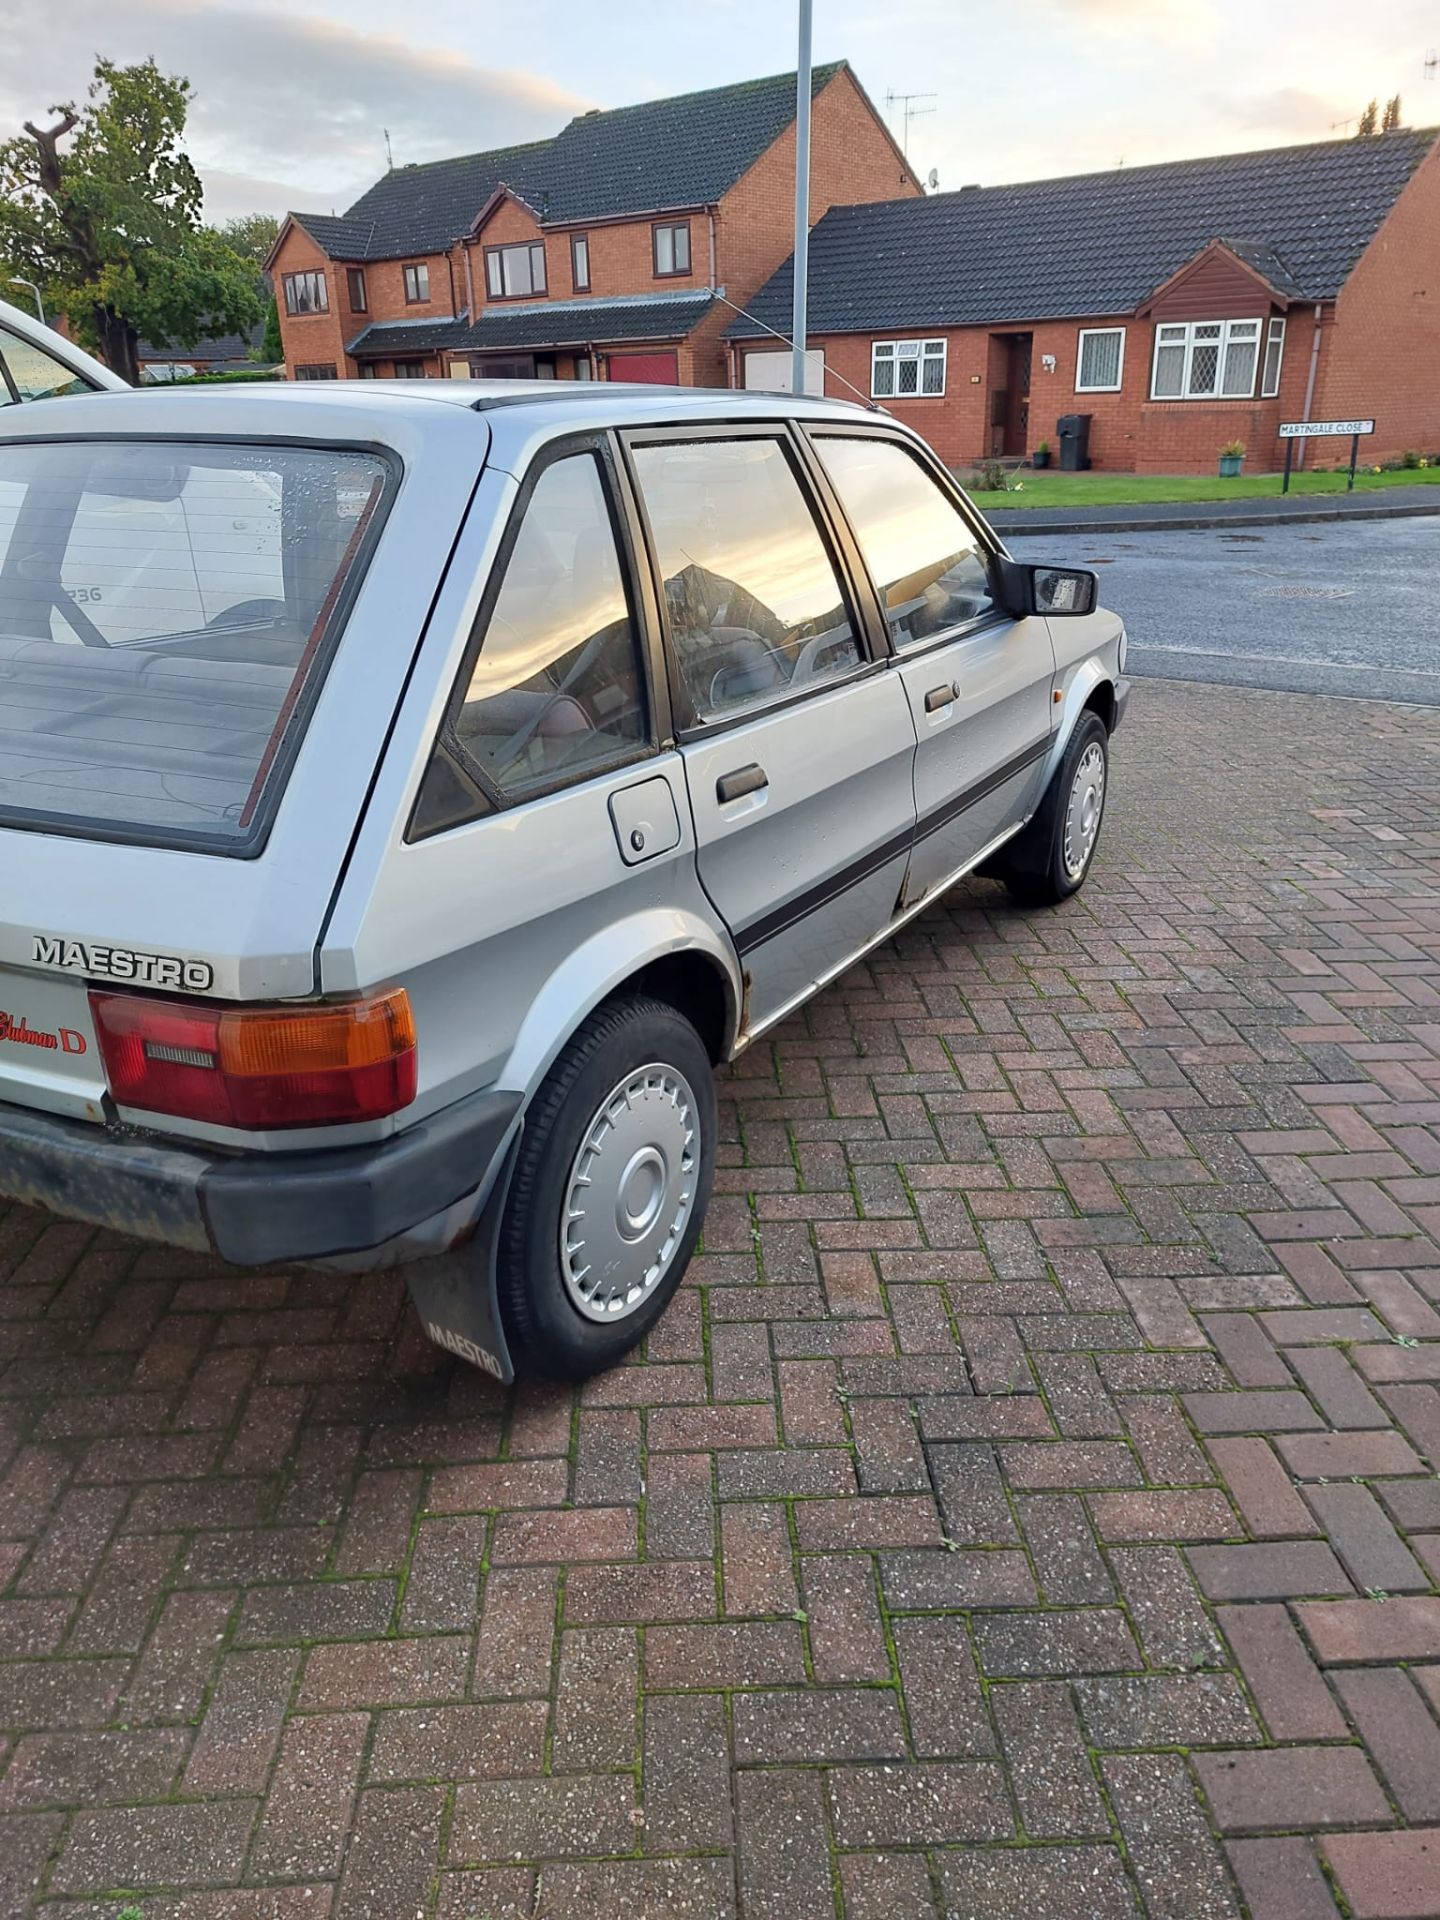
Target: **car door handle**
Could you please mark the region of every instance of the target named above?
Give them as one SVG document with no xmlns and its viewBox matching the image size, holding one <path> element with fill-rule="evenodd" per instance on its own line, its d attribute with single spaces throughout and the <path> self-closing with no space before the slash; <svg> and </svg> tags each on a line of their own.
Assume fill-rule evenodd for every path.
<svg viewBox="0 0 1440 1920">
<path fill-rule="evenodd" d="M 952 682 L 932 689 L 925 695 L 924 706 L 926 713 L 933 713 L 946 706 L 954 703 L 959 697 L 958 683 Z"/>
<path fill-rule="evenodd" d="M 718 777 L 716 784 L 716 794 L 718 802 L 727 803 L 768 787 L 768 776 L 758 763 L 752 763 Z"/>
</svg>

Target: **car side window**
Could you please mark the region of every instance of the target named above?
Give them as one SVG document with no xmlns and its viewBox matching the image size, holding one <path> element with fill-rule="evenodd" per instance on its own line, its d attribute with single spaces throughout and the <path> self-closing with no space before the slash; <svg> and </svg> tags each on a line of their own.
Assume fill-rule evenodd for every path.
<svg viewBox="0 0 1440 1920">
<path fill-rule="evenodd" d="M 883 607 L 896 650 L 913 647 L 994 610 L 986 557 L 971 529 L 934 479 L 903 446 L 873 437 L 847 437 L 817 434 L 813 443 L 847 514 Z"/>
<path fill-rule="evenodd" d="M 42 349 L 4 329 L 0 329 L 0 354 L 9 376 L 9 381 L 0 380 L 0 405 L 10 400 L 11 383 L 22 402 L 60 395 L 92 391 L 90 382 Z"/>
<path fill-rule="evenodd" d="M 734 440 L 668 441 L 635 448 L 634 459 L 664 585 L 670 635 L 678 674 L 682 725 L 721 720 L 836 681 L 852 672 L 864 659 L 837 573 L 786 447 L 779 438 L 748 437 Z"/>
<path fill-rule="evenodd" d="M 542 472 L 530 495 L 455 723 L 455 737 L 496 788 L 509 798 L 593 773 L 632 755 L 649 741 L 649 729 L 638 639 L 599 465 L 593 452 L 562 457 Z"/>
</svg>

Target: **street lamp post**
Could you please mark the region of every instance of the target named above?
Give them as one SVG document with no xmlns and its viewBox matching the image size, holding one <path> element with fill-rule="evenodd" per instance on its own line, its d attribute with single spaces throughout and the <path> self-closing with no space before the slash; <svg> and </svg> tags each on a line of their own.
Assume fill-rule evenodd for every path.
<svg viewBox="0 0 1440 1920">
<path fill-rule="evenodd" d="M 38 316 L 42 324 L 47 324 L 40 288 L 32 281 L 16 276 L 11 276 L 8 284 L 27 288 L 32 293 Z"/>
<path fill-rule="evenodd" d="M 795 188 L 795 215 L 792 328 L 792 392 L 798 396 L 805 393 L 810 161 L 812 0 L 799 0 L 799 43 L 797 69 Z"/>
</svg>

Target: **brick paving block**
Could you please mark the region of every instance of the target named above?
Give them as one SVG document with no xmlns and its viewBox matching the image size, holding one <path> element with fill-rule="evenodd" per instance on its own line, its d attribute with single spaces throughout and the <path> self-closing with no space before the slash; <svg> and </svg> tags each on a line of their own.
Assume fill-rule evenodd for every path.
<svg viewBox="0 0 1440 1920">
<path fill-rule="evenodd" d="M 1067 1686 L 1060 1682 L 1001 1685 L 991 1689 L 990 1701 L 1004 1749 L 1009 1783 L 1026 1833 L 1035 1839 L 1080 1839 L 1109 1837 L 1109 1821 Z"/>
<path fill-rule="evenodd" d="M 1212 1601 L 1269 1600 L 1318 1595 L 1342 1595 L 1353 1591 L 1351 1583 L 1328 1544 L 1322 1541 L 1299 1541 L 1249 1545 L 1193 1546 L 1186 1550 L 1202 1592 Z"/>
<path fill-rule="evenodd" d="M 965 1841 L 994 1841 L 1012 1835 L 1013 1819 L 1001 1769 L 989 1761 L 925 1763 L 911 1767 L 858 1767 L 835 1770 L 828 1776 L 837 1843 L 842 1847 L 874 1848 L 895 1845 L 942 1845 Z"/>
<path fill-rule="evenodd" d="M 356 1643 L 341 1642 L 316 1646 L 308 1652 L 296 1704 L 301 1712 L 321 1712 L 352 1708 L 376 1708 L 458 1700 L 463 1696 L 470 1644 L 466 1637 L 453 1635 Z"/>
<path fill-rule="evenodd" d="M 555 1771 L 597 1771 L 606 1767 L 633 1764 L 637 1741 L 636 1700 L 638 1685 L 638 1650 L 635 1629 L 614 1627 L 568 1630 L 561 1635 L 552 1740 L 552 1765 Z"/>
<path fill-rule="evenodd" d="M 882 1581 L 889 1609 L 896 1612 L 942 1609 L 980 1609 L 1036 1606 L 1039 1598 L 1030 1565 L 1024 1553 L 1012 1550 L 948 1549 L 921 1548 L 880 1554 Z"/>
<path fill-rule="evenodd" d="M 792 1613 L 799 1604 L 786 1507 L 779 1503 L 756 1503 L 724 1505 L 721 1514 L 722 1558 L 726 1615 Z"/>
<path fill-rule="evenodd" d="M 358 1580 L 354 1581 L 312 1582 L 254 1588 L 245 1595 L 235 1630 L 235 1644 L 247 1646 L 371 1638 L 385 1632 L 394 1610 L 397 1588 L 391 1580 Z"/>
<path fill-rule="evenodd" d="M 543 1700 L 397 1709 L 377 1715 L 367 1766 L 367 1780 L 375 1784 L 494 1778 L 541 1772 L 548 1710 Z M 625 1758 L 631 1758 L 634 1737 L 628 1741 Z"/>
<path fill-rule="evenodd" d="M 184 1789 L 189 1795 L 264 1792 L 300 1660 L 298 1650 L 233 1651 L 223 1659 L 185 1770 Z"/>
<path fill-rule="evenodd" d="M 916 1426 L 907 1404 L 894 1399 L 855 1399 L 850 1404 L 851 1429 L 857 1451 L 860 1490 L 867 1494 L 899 1493 L 930 1489 L 927 1464 Z"/>
<path fill-rule="evenodd" d="M 889 1679 L 890 1659 L 880 1612 L 873 1561 L 866 1555 L 807 1556 L 801 1561 L 803 1601 L 815 1678 L 822 1683 Z"/>
<path fill-rule="evenodd" d="M 1301 1625 L 1323 1664 L 1372 1663 L 1397 1660 L 1413 1661 L 1440 1657 L 1440 1597 L 1398 1597 L 1392 1599 L 1302 1603 L 1296 1610 Z"/>
<path fill-rule="evenodd" d="M 503 1512 L 496 1521 L 491 1558 L 494 1566 L 533 1564 L 564 1564 L 583 1560 L 610 1561 L 636 1557 L 636 1509 L 621 1507 L 595 1507 L 549 1512 Z"/>
<path fill-rule="evenodd" d="M 1134 1920 L 1134 1894 L 1118 1848 L 1111 1846 L 1050 1846 L 1039 1848 L 977 1847 L 937 1856 L 937 1869 L 944 1897 L 947 1920 L 1059 1920 L 1062 1915 L 1084 1916 L 1084 1920 Z M 888 1920 L 888 1911 L 876 1906 L 874 1920 Z"/>
<path fill-rule="evenodd" d="M 189 1741 L 188 1731 L 177 1728 L 99 1732 L 47 1733 L 21 1736 L 0 1782 L 0 1808 L 5 1814 L 50 1806 L 93 1807 L 113 1803 L 165 1798 L 181 1767 Z M 11 1824 L 0 1819 L 0 1835 Z"/>
<path fill-rule="evenodd" d="M 716 1455 L 715 1470 L 721 1500 L 745 1500 L 853 1494 L 858 1486 L 855 1459 L 848 1448 L 788 1448 L 734 1450 Z"/>
<path fill-rule="evenodd" d="M 51 1512 L 13 1589 L 20 1594 L 78 1593 L 87 1586 L 100 1563 L 128 1499 L 122 1488 L 76 1488 L 63 1495 Z"/>
<path fill-rule="evenodd" d="M 1260 1732 L 1237 1680 L 1227 1672 L 1178 1675 L 1112 1676 L 1076 1680 L 1073 1690 L 1090 1744 L 1099 1748 L 1232 1746 L 1261 1739 Z"/>
<path fill-rule="evenodd" d="M 1108 1556 L 1133 1625 L 1138 1632 L 1149 1666 L 1161 1668 L 1193 1668 L 1224 1663 L 1219 1640 L 1201 1601 L 1190 1571 L 1175 1547 L 1148 1546 L 1113 1549 Z"/>
<path fill-rule="evenodd" d="M 141 1650 L 181 1549 L 178 1536 L 167 1534 L 147 1537 L 119 1537 L 112 1542 L 71 1631 L 69 1651 L 79 1654 L 132 1653 Z"/>
<path fill-rule="evenodd" d="M 905 1736 L 897 1698 L 889 1688 L 854 1687 L 738 1693 L 732 1704 L 735 1765 L 799 1765 L 905 1758 Z"/>
<path fill-rule="evenodd" d="M 534 1871 L 528 1867 L 483 1869 L 442 1874 L 435 1920 L 475 1920 L 479 1914 L 486 1920 L 534 1920 L 536 1891 Z"/>
<path fill-rule="evenodd" d="M 254 1800 L 233 1800 L 202 1804 L 133 1807 L 77 1812 L 50 1880 L 51 1891 L 71 1893 L 117 1887 L 175 1886 L 222 1887 L 238 1880 L 255 1811 Z"/>
<path fill-rule="evenodd" d="M 1440 1468 L 1440 1392 L 1429 1385 L 1390 1385 L 1380 1389 L 1381 1397 L 1393 1418 L 1421 1455 L 1434 1467 Z"/>
<path fill-rule="evenodd" d="M 296 1718 L 287 1725 L 266 1802 L 250 1851 L 249 1872 L 254 1877 L 296 1879 L 333 1876 L 339 1866 L 350 1825 L 368 1727 L 364 1714 L 326 1714 Z"/>
<path fill-rule="evenodd" d="M 1326 1835 L 1321 1849 L 1347 1902 L 1353 1920 L 1433 1920 L 1440 1908 L 1440 1827 L 1399 1832 Z"/>
<path fill-rule="evenodd" d="M 431 1514 L 476 1513 L 504 1509 L 522 1509 L 561 1506 L 567 1496 L 568 1473 L 566 1461 L 558 1457 L 473 1463 L 434 1471 L 426 1497 L 426 1507 Z M 394 1514 L 392 1526 L 405 1525 L 407 1543 L 412 1502 L 404 1499 L 413 1475 L 403 1471 L 385 1474 L 367 1473 L 360 1479 L 351 1507 L 352 1525 L 365 1495 L 377 1507 L 385 1501 L 384 1517 Z M 366 1571 L 381 1571 L 394 1562 L 387 1560 Z M 379 1512 L 371 1524 L 383 1526 L 385 1520 Z M 413 1476 L 418 1488 L 419 1474 Z"/>
<path fill-rule="evenodd" d="M 1388 1802 L 1365 1756 L 1354 1747 L 1295 1747 L 1236 1753 L 1199 1753 L 1193 1757 L 1194 1768 L 1221 1830 L 1227 1833 L 1257 1833 L 1372 1823 L 1389 1819 Z"/>
<path fill-rule="evenodd" d="M 1423 1463 L 1401 1434 L 1389 1431 L 1326 1433 L 1278 1436 L 1276 1444 L 1288 1468 L 1299 1479 L 1305 1480 L 1416 1474 L 1424 1471 Z"/>
<path fill-rule="evenodd" d="M 1212 1438 L 1208 1447 L 1216 1466 L 1251 1533 L 1261 1539 L 1313 1535 L 1319 1531 L 1316 1520 L 1267 1440 L 1258 1437 Z"/>
<path fill-rule="evenodd" d="M 1144 1479 L 1133 1451 L 1122 1441 L 1087 1441 L 1015 1442 L 1000 1446 L 1002 1471 L 1010 1487 L 1023 1490 L 1139 1487 Z"/>
<path fill-rule="evenodd" d="M 125 1714 L 133 1721 L 194 1719 L 200 1711 L 218 1659 L 220 1644 L 234 1605 L 234 1594 L 227 1592 L 171 1593 L 133 1671 L 124 1699 Z"/>
<path fill-rule="evenodd" d="M 747 1920 L 834 1920 L 833 1888 L 820 1774 L 801 1770 L 785 1769 L 763 1772 L 742 1772 L 734 1788 L 738 1844 L 737 1876 L 741 1909 Z"/>
<path fill-rule="evenodd" d="M 0 1664 L 0 1725 L 16 1728 L 79 1729 L 104 1726 L 111 1718 L 133 1663 L 125 1658 L 95 1660 L 51 1660 Z"/>
<path fill-rule="evenodd" d="M 1424 1480 L 1403 1480 L 1379 1482 L 1374 1490 L 1396 1524 L 1410 1532 L 1440 1530 L 1440 1476 L 1431 1476 Z"/>
<path fill-rule="evenodd" d="M 723 1698 L 715 1694 L 648 1695 L 644 1704 L 643 1772 L 646 1850 L 659 1853 L 730 1847 L 733 1838 L 729 1746 Z"/>
<path fill-rule="evenodd" d="M 1406 1819 L 1415 1824 L 1440 1820 L 1440 1729 L 1407 1674 L 1396 1670 L 1357 1669 L 1336 1675 L 1336 1688 L 1355 1727 Z"/>
<path fill-rule="evenodd" d="M 442 1787 L 372 1788 L 360 1795 L 335 1909 L 337 1920 L 394 1920 L 397 1915 L 422 1912 L 438 1867 L 446 1793 Z"/>
<path fill-rule="evenodd" d="M 838 1444 L 846 1440 L 843 1409 L 836 1395 L 835 1362 L 828 1360 L 791 1360 L 779 1362 L 776 1369 L 780 1394 L 781 1414 L 787 1444 L 792 1446 Z"/>
<path fill-rule="evenodd" d="M 690 1858 L 686 1859 L 599 1862 L 581 1865 L 552 1865 L 541 1868 L 534 1912 L 545 1914 L 584 1914 L 588 1920 L 643 1920 L 643 1916 L 684 1915 L 687 1920 L 733 1920 L 736 1913 L 734 1880 L 728 1860 Z"/>
<path fill-rule="evenodd" d="M 946 1394 L 923 1397 L 919 1404 L 920 1426 L 928 1442 L 991 1440 L 1050 1437 L 1053 1429 L 1048 1409 L 1038 1395 L 1016 1394 L 999 1398 L 965 1394 Z"/>
<path fill-rule="evenodd" d="M 1099 1493 L 1089 1496 L 1089 1503 L 1101 1540 L 1121 1542 L 1177 1542 L 1228 1539 L 1238 1531 L 1235 1515 L 1223 1492 L 1209 1488 L 1190 1491 L 1153 1491 L 1130 1493 Z"/>
<path fill-rule="evenodd" d="M 1041 1385 L 1060 1431 L 1067 1439 L 1080 1440 L 1121 1434 L 1122 1426 L 1118 1412 L 1102 1382 L 1094 1361 L 1088 1354 L 1058 1354 L 1041 1355 L 1035 1364 Z"/>
<path fill-rule="evenodd" d="M 938 1920 L 928 1866 L 923 1855 L 900 1853 L 854 1853 L 840 1856 L 839 1865 L 846 1920 Z"/>
<path fill-rule="evenodd" d="M 556 1616 L 556 1574 L 549 1569 L 492 1568 L 486 1576 L 482 1599 L 482 1616 L 474 1641 L 470 1691 L 473 1697 L 513 1697 L 548 1694 Z M 445 1643 L 447 1664 L 464 1642 Z M 414 1642 L 418 1659 L 426 1642 Z M 457 1693 L 416 1697 L 460 1697 Z"/>
<path fill-rule="evenodd" d="M 788 1621 L 746 1621 L 712 1625 L 659 1625 L 647 1630 L 644 1660 L 645 1686 L 651 1688 L 776 1686 L 805 1680 L 803 1648 L 799 1624 Z"/>
<path fill-rule="evenodd" d="M 1239 1910 L 1221 1854 L 1200 1811 L 1184 1760 L 1169 1753 L 1107 1756 L 1100 1761 L 1101 1775 L 1125 1843 L 1129 1862 L 1151 1920 L 1239 1920 Z"/>
<path fill-rule="evenodd" d="M 1171 1397 L 1160 1395 L 1127 1395 L 1118 1402 L 1120 1410 L 1145 1475 L 1152 1484 L 1172 1486 L 1210 1481 L 1214 1477 L 1206 1458 L 1192 1436 L 1178 1405 Z"/>
<path fill-rule="evenodd" d="M 704 1453 L 650 1456 L 648 1463 L 645 1508 L 646 1558 L 694 1558 L 711 1554 L 715 1551 L 715 1524 L 712 1456 Z"/>
<path fill-rule="evenodd" d="M 892 1630 L 902 1681 L 913 1750 L 923 1758 L 992 1757 L 998 1750 L 964 1620 L 953 1616 L 894 1619 Z"/>
<path fill-rule="evenodd" d="M 326 1570 L 334 1541 L 332 1528 L 314 1527 L 247 1529 L 193 1535 L 181 1563 L 179 1583 L 186 1586 L 249 1586 L 263 1583 L 314 1580 Z"/>
<path fill-rule="evenodd" d="M 1400 1593 L 1426 1591 L 1431 1584 L 1384 1514 L 1370 1490 L 1362 1485 L 1345 1484 L 1307 1487 L 1305 1495 L 1358 1589 Z"/>
<path fill-rule="evenodd" d="M 638 1565 L 585 1563 L 569 1570 L 565 1591 L 566 1625 L 602 1625 L 628 1622 L 649 1623 L 713 1618 L 718 1610 L 714 1562 L 698 1561 L 665 1561 Z"/>
<path fill-rule="evenodd" d="M 941 1530 L 934 1500 L 929 1494 L 895 1494 L 832 1500 L 822 1499 L 800 1502 L 795 1509 L 795 1528 L 801 1552 L 853 1549 L 874 1550 L 889 1547 L 918 1547 L 938 1544 Z"/>
<path fill-rule="evenodd" d="M 1052 1604 L 1101 1604 L 1114 1599 L 1113 1581 L 1098 1548 L 1083 1500 L 1076 1495 L 1052 1494 L 1027 1497 L 1016 1502 L 1024 1533 L 1045 1599 Z"/>
<path fill-rule="evenodd" d="M 1388 1417 L 1357 1371 L 1348 1353 L 1335 1348 L 1313 1347 L 1292 1349 L 1287 1356 L 1290 1364 L 1331 1427 L 1343 1430 L 1381 1428 L 1388 1424 Z"/>
<path fill-rule="evenodd" d="M 1225 1848 L 1252 1920 L 1338 1920 L 1338 1912 L 1310 1840 L 1299 1838 L 1231 1840 Z"/>
<path fill-rule="evenodd" d="M 1345 1721 L 1330 1690 L 1293 1625 L 1288 1610 L 1280 1605 L 1220 1607 L 1216 1619 L 1230 1644 L 1260 1713 L 1274 1739 L 1306 1741 L 1344 1738 Z"/>
<path fill-rule="evenodd" d="M 1281 1347 L 1331 1343 L 1372 1341 L 1384 1337 L 1384 1329 L 1373 1313 L 1362 1307 L 1336 1307 L 1270 1311 L 1260 1315 L 1260 1322 L 1266 1333 Z"/>
<path fill-rule="evenodd" d="M 1143 1664 L 1125 1615 L 1114 1608 L 988 1615 L 973 1622 L 976 1644 L 983 1670 L 992 1677 L 1026 1677 L 1136 1670 Z"/>
<path fill-rule="evenodd" d="M 449 1862 L 558 1859 L 629 1852 L 636 1841 L 635 1782 L 629 1774 L 573 1775 L 493 1781 L 461 1785 L 456 1792 L 447 1855 Z"/>
<path fill-rule="evenodd" d="M 1265 1433 L 1310 1430 L 1323 1426 L 1320 1415 L 1305 1395 L 1297 1391 L 1278 1390 L 1185 1395 L 1182 1402 L 1201 1434 Z"/>
</svg>

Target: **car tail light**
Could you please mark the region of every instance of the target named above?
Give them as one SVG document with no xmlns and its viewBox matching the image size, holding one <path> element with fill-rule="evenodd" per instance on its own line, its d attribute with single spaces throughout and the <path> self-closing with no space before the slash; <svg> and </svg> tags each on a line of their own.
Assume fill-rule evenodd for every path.
<svg viewBox="0 0 1440 1920">
<path fill-rule="evenodd" d="M 317 1006 L 239 1008 L 94 991 L 89 998 L 110 1091 L 119 1106 L 247 1129 L 278 1129 L 378 1119 L 406 1106 L 416 1097 L 417 1061 L 413 1019 L 407 993 L 399 988 L 367 999 Z"/>
</svg>

